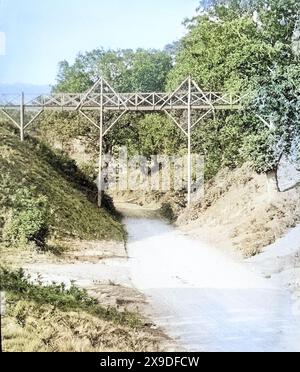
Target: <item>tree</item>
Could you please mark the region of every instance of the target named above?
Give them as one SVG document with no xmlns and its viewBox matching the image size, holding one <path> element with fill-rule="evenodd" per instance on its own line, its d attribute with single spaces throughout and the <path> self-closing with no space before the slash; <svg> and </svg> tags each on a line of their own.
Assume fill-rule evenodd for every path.
<svg viewBox="0 0 300 372">
<path fill-rule="evenodd" d="M 234 19 L 244 17 L 251 17 L 256 23 L 266 42 L 277 49 L 277 50 L 282 52 L 282 58 L 287 58 L 291 56 L 291 40 L 300 15 L 299 0 L 213 0 L 206 2 L 207 7 L 199 7 L 210 16 L 221 21 Z"/>
<path fill-rule="evenodd" d="M 101 49 L 83 54 L 79 54 L 76 59 L 73 65 L 70 65 L 67 61 L 63 61 L 59 63 L 59 69 L 57 77 L 57 83 L 54 88 L 54 92 L 79 93 L 83 92 L 90 88 L 94 83 L 97 79 L 99 74 L 97 64 L 98 60 L 103 57 L 104 53 L 105 52 Z"/>
<path fill-rule="evenodd" d="M 172 59 L 170 55 L 166 52 L 162 51 L 147 51 L 140 49 L 135 54 L 133 58 L 131 72 L 132 70 L 132 80 L 131 91 L 140 92 L 162 92 L 165 90 L 166 80 L 169 73 L 172 67 Z"/>
<path fill-rule="evenodd" d="M 223 166 L 235 167 L 245 161 L 252 160 L 258 171 L 276 170 L 279 160 L 283 154 L 297 157 L 299 138 L 298 134 L 299 122 L 298 112 L 299 102 L 299 71 L 298 67 L 299 63 L 299 0 L 253 0 L 249 1 L 227 0 L 216 0 L 202 3 L 197 16 L 190 20 L 186 20 L 188 34 L 182 39 L 175 66 L 169 75 L 168 86 L 171 91 L 189 74 L 203 89 L 211 90 L 247 92 L 249 99 L 244 104 L 244 111 L 240 113 L 230 112 L 217 116 L 215 120 L 207 120 L 194 130 L 194 141 L 196 151 L 206 154 L 206 173 L 208 177 L 212 176 Z"/>
<path fill-rule="evenodd" d="M 300 58 L 300 16 L 299 19 L 296 24 L 295 27 L 294 32 L 292 38 L 292 50 L 296 58 Z"/>
<path fill-rule="evenodd" d="M 98 49 L 91 52 L 78 55 L 73 65 L 71 65 L 66 61 L 59 63 L 59 72 L 57 78 L 58 83 L 53 90 L 57 92 L 83 92 L 90 88 L 93 84 L 100 76 L 107 80 L 114 88 L 117 92 L 130 92 L 143 91 L 147 92 L 164 90 L 168 74 L 172 67 L 172 57 L 167 51 L 147 50 L 140 49 L 136 51 L 130 50 L 108 50 Z"/>
<path fill-rule="evenodd" d="M 267 77 L 261 77 L 257 83 L 257 90 L 254 101 L 252 102 L 253 110 L 264 124 L 268 137 L 266 141 L 269 145 L 265 152 L 273 154 L 273 168 L 277 168 L 279 162 L 282 156 L 298 158 L 300 154 L 295 154 L 295 151 L 300 151 L 298 145 L 300 141 L 300 68 L 299 64 L 291 64 L 287 66 L 276 66 Z"/>
<path fill-rule="evenodd" d="M 181 42 L 181 48 L 177 58 L 175 67 L 171 72 L 169 76 L 168 86 L 171 90 L 176 88 L 181 81 L 190 75 L 203 89 L 217 91 L 239 91 L 249 89 L 253 76 L 266 75 L 268 67 L 272 62 L 275 52 L 269 45 L 264 42 L 261 34 L 252 19 L 245 17 L 219 22 L 211 19 L 206 15 L 198 17 L 196 22 L 193 26 L 188 34 Z"/>
<path fill-rule="evenodd" d="M 156 114 L 148 115 L 138 122 L 139 144 L 140 144 L 139 149 L 141 155 L 148 157 L 152 155 L 172 155 L 186 152 L 186 138 L 178 127 L 168 118 L 164 115 Z"/>
</svg>

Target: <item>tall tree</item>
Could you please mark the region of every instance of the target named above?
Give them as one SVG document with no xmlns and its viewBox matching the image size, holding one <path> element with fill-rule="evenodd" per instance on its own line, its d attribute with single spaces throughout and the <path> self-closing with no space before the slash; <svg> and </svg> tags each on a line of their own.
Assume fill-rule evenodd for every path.
<svg viewBox="0 0 300 372">
<path fill-rule="evenodd" d="M 227 20 L 221 22 L 211 18 L 207 15 L 203 15 L 194 20 L 189 33 L 182 39 L 180 51 L 177 57 L 176 64 L 169 76 L 168 88 L 173 89 L 187 76 L 191 75 L 194 80 L 196 80 L 203 89 L 219 91 L 239 91 L 242 89 L 247 89 L 253 77 L 266 74 L 275 56 L 275 52 L 273 48 L 265 42 L 256 25 L 250 17 L 243 17 Z"/>
<path fill-rule="evenodd" d="M 210 177 L 223 165 L 236 166 L 246 160 L 252 160 L 258 170 L 265 171 L 275 169 L 282 154 L 289 156 L 300 148 L 295 144 L 299 143 L 299 80 L 298 76 L 300 31 L 299 0 L 214 0 L 202 2 L 196 17 L 185 22 L 189 33 L 182 39 L 175 66 L 169 76 L 168 86 L 170 90 L 174 89 L 185 76 L 190 75 L 205 89 L 214 90 L 248 92 L 253 99 L 246 112 L 235 114 L 229 113 L 216 118 L 216 120 L 203 122 L 195 131 L 194 138 L 195 149 L 205 154 L 207 171 Z"/>
<path fill-rule="evenodd" d="M 128 92 L 143 91 L 147 92 L 164 90 L 168 74 L 172 67 L 172 57 L 167 51 L 147 50 L 140 49 L 136 51 L 130 50 L 119 50 L 115 51 L 111 50 L 106 51 L 102 49 L 98 49 L 88 53 L 78 55 L 73 65 L 71 65 L 66 61 L 59 63 L 59 72 L 57 78 L 57 85 L 53 88 L 57 92 L 82 92 L 86 90 L 101 76 L 109 81 L 118 92 Z"/>
</svg>

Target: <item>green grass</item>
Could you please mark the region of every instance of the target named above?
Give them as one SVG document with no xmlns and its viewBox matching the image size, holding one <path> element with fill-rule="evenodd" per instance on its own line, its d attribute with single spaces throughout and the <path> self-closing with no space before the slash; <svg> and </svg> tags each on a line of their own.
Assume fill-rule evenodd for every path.
<svg viewBox="0 0 300 372">
<path fill-rule="evenodd" d="M 142 318 L 136 313 L 119 311 L 114 308 L 105 308 L 99 304 L 97 300 L 88 296 L 87 292 L 74 286 L 66 288 L 62 285 L 54 284 L 47 286 L 43 286 L 39 283 L 33 282 L 20 271 L 12 271 L 0 267 L 0 291 L 5 294 L 5 314 L 1 323 L 2 346 L 4 352 L 147 352 L 164 351 L 162 335 L 154 333 L 144 322 Z"/>
<path fill-rule="evenodd" d="M 96 205 L 97 189 L 93 182 L 86 177 L 77 167 L 75 163 L 66 156 L 49 148 L 36 140 L 29 138 L 24 142 L 20 142 L 17 134 L 8 126 L 2 123 L 0 129 L 0 239 L 5 230 L 5 226 L 10 220 L 29 221 L 33 226 L 38 224 L 43 231 L 47 231 L 48 237 L 56 239 L 109 240 L 123 240 L 125 233 L 122 225 L 116 213 L 112 207 L 111 201 L 106 196 L 103 210 L 99 210 Z M 36 235 L 29 230 L 21 236 L 28 238 Z M 15 231 L 19 232 L 18 227 L 14 226 Z M 41 221 L 34 220 L 38 216 Z M 47 213 L 40 212 L 45 209 Z"/>
<path fill-rule="evenodd" d="M 40 283 L 34 284 L 30 282 L 30 277 L 25 275 L 23 270 L 13 271 L 0 266 L 0 290 L 6 292 L 7 296 L 7 300 L 9 304 L 14 305 L 21 301 L 33 301 L 37 306 L 50 305 L 59 310 L 65 312 L 82 312 L 113 323 L 126 326 L 133 328 L 138 328 L 142 326 L 142 323 L 136 314 L 129 312 L 120 312 L 114 308 L 103 308 L 96 299 L 89 296 L 86 291 L 73 285 L 68 289 L 62 284 L 53 284 L 49 286 L 44 286 Z"/>
</svg>

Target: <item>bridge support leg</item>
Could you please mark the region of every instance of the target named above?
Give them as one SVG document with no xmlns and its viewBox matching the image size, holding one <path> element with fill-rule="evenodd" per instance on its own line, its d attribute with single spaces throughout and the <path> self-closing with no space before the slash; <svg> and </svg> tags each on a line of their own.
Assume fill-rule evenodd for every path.
<svg viewBox="0 0 300 372">
<path fill-rule="evenodd" d="M 188 206 L 191 205 L 192 177 L 192 162 L 191 143 L 191 116 L 191 78 L 189 78 L 189 86 L 188 105 L 188 119 L 187 117 L 188 123 L 188 162 L 187 160 L 188 172 L 187 176 L 188 178 L 188 191 L 187 202 Z"/>
<path fill-rule="evenodd" d="M 101 208 L 102 206 L 102 174 L 103 150 L 103 123 L 101 122 L 102 120 L 100 119 L 100 135 L 99 139 L 100 143 L 99 150 L 99 175 L 98 194 L 98 207 Z"/>
<path fill-rule="evenodd" d="M 103 124 L 104 120 L 103 103 L 103 81 L 101 81 L 101 101 L 100 116 L 100 120 L 99 124 L 100 128 L 99 145 L 99 171 L 98 178 L 99 176 L 98 189 L 98 207 L 101 208 L 102 206 L 102 195 L 103 191 L 102 188 L 102 184 L 103 158 Z"/>
<path fill-rule="evenodd" d="M 25 129 L 24 131 L 25 121 L 25 108 L 24 97 L 24 93 L 22 93 L 21 96 L 20 113 L 20 139 L 23 143 L 24 139 L 24 135 Z"/>
</svg>

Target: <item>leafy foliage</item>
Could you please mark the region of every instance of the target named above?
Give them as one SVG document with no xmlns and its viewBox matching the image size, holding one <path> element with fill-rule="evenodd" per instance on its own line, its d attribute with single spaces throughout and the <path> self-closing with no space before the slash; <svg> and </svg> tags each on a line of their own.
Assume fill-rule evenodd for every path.
<svg viewBox="0 0 300 372">
<path fill-rule="evenodd" d="M 44 248 L 46 244 L 46 239 L 49 232 L 49 205 L 47 197 L 43 196 L 36 196 L 35 189 L 23 188 L 11 196 L 10 201 L 12 208 L 10 217 L 5 225 L 4 240 L 12 244 L 27 243 L 33 241 L 39 248 Z"/>
<path fill-rule="evenodd" d="M 256 171 L 261 172 L 267 172 L 276 169 L 278 162 L 278 157 L 276 151 L 276 144 L 274 140 L 268 131 L 269 130 L 263 130 L 256 133 L 250 134 L 244 142 L 241 150 L 244 154 L 244 158 L 254 164 Z"/>
<path fill-rule="evenodd" d="M 164 116 L 156 114 L 158 115 L 148 115 L 138 123 L 139 137 L 140 147 L 139 147 L 141 154 L 147 157 L 151 155 L 158 155 L 162 154 L 167 155 L 172 155 L 176 153 L 184 152 L 186 147 L 185 144 L 185 138 L 183 134 L 178 127 L 176 127 L 172 121 Z"/>
<path fill-rule="evenodd" d="M 207 119 L 198 126 L 195 129 L 193 133 L 193 152 L 205 155 L 205 175 L 206 179 L 209 179 L 216 175 L 221 168 L 225 167 L 233 169 L 234 168 L 241 165 L 245 160 L 243 152 L 241 150 L 245 137 L 250 130 L 248 126 L 247 118 L 240 114 L 234 115 L 228 115 L 224 114 L 214 119 Z"/>
<path fill-rule="evenodd" d="M 262 35 L 259 31 L 254 23 L 250 18 L 244 17 L 227 20 L 220 22 L 214 22 L 207 16 L 201 16 L 193 24 L 190 31 L 181 43 L 181 48 L 177 58 L 176 64 L 169 76 L 168 85 L 169 89 L 174 90 L 187 76 L 191 76 L 200 86 L 203 90 L 241 92 L 241 90 L 246 90 L 251 84 L 251 79 L 255 76 L 266 73 L 267 69 L 274 57 L 274 52 L 270 46 L 264 42 Z"/>
<path fill-rule="evenodd" d="M 83 92 L 89 89 L 99 76 L 101 76 L 110 82 L 118 92 L 153 91 L 160 91 L 164 89 L 165 83 L 169 72 L 172 67 L 172 57 L 166 52 L 154 50 L 146 50 L 140 49 L 136 51 L 128 50 L 120 50 L 116 51 L 110 50 L 97 49 L 89 53 L 78 55 L 73 65 L 71 65 L 66 61 L 61 62 L 57 79 L 58 83 L 55 88 L 55 92 Z"/>
<path fill-rule="evenodd" d="M 300 104 L 300 66 L 297 64 L 291 64 L 287 66 L 276 66 L 267 77 L 261 77 L 257 83 L 258 88 L 253 103 L 254 108 L 261 117 L 265 118 L 266 124 L 269 128 L 269 140 L 264 143 L 271 143 L 271 146 L 266 153 L 274 152 L 274 158 L 279 158 L 283 153 L 289 155 L 294 151 L 295 142 L 299 142 L 300 134 L 300 114 L 299 110 Z"/>
<path fill-rule="evenodd" d="M 206 7 L 200 7 L 198 16 L 185 22 L 189 31 L 182 40 L 174 69 L 170 73 L 168 83 L 169 89 L 174 89 L 184 76 L 191 75 L 203 89 L 211 90 L 230 91 L 249 94 L 250 104 L 246 103 L 245 112 L 236 114 L 229 113 L 217 116 L 215 122 L 202 123 L 202 127 L 195 130 L 195 148 L 206 155 L 206 174 L 209 178 L 225 165 L 236 166 L 245 161 L 252 160 L 258 171 L 275 170 L 282 155 L 297 157 L 299 137 L 299 56 L 298 52 L 300 11 L 298 0 L 247 0 L 243 1 L 233 0 L 218 0 L 206 2 Z"/>
</svg>

